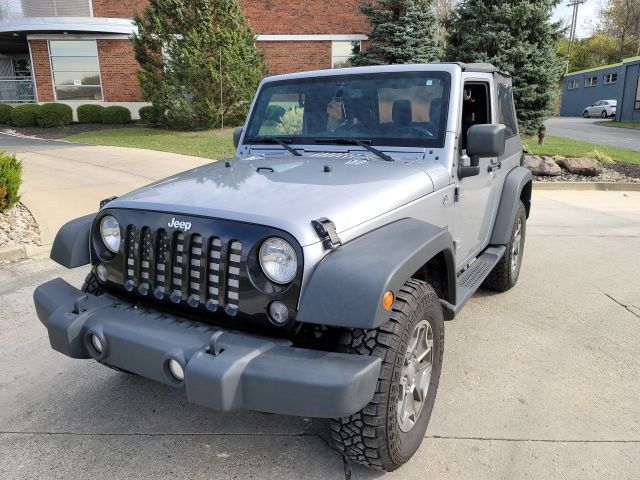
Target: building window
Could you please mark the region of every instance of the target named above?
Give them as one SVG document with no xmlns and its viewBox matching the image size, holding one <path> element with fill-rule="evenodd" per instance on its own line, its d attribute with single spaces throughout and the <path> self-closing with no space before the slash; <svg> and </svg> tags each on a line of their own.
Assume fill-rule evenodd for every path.
<svg viewBox="0 0 640 480">
<path fill-rule="evenodd" d="M 612 74 L 608 74 L 604 75 L 604 84 L 611 84 L 616 83 L 618 75 L 616 74 L 618 73 L 610 73 Z"/>
<path fill-rule="evenodd" d="M 585 87 L 592 87 L 597 85 L 597 77 L 595 76 L 591 77 L 587 77 L 585 80 Z"/>
<path fill-rule="evenodd" d="M 351 66 L 351 59 L 353 55 L 360 52 L 361 46 L 361 41 L 332 41 L 332 68 L 342 68 Z"/>
<path fill-rule="evenodd" d="M 571 80 L 569 81 L 568 82 L 568 90 L 578 89 L 579 87 L 579 81 L 577 80 Z"/>
<path fill-rule="evenodd" d="M 69 41 L 49 41 L 49 48 L 56 100 L 103 100 L 99 69 L 97 45 L 95 40 Z"/>
<path fill-rule="evenodd" d="M 636 93 L 635 100 L 635 104 L 634 109 L 636 110 L 640 110 L 640 78 L 639 76 L 637 83 Z"/>
</svg>

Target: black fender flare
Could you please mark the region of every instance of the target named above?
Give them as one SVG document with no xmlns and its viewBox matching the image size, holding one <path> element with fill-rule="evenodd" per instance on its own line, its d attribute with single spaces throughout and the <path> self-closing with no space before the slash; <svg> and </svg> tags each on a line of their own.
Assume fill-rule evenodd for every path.
<svg viewBox="0 0 640 480">
<path fill-rule="evenodd" d="M 392 291 L 396 295 L 407 280 L 438 254 L 444 253 L 447 270 L 447 278 L 451 300 L 455 304 L 455 288 L 456 282 L 453 241 L 449 230 L 415 219 L 405 218 L 372 231 L 347 243 L 325 256 L 315 268 L 302 293 L 297 318 L 301 322 L 339 327 L 371 329 L 376 328 L 388 320 L 390 313 L 382 307 L 382 297 L 386 291 Z"/>
<path fill-rule="evenodd" d="M 518 207 L 518 201 L 522 198 L 527 214 L 527 218 L 529 217 L 531 202 L 532 185 L 533 177 L 531 171 L 524 167 L 520 166 L 514 168 L 508 173 L 504 183 L 501 197 L 495 221 L 490 243 L 493 245 L 503 245 L 508 244 Z"/>
<path fill-rule="evenodd" d="M 51 249 L 50 258 L 62 266 L 69 268 L 73 268 L 89 264 L 91 260 L 90 257 L 90 237 L 91 227 L 97 213 L 93 213 L 73 220 L 63 225 L 57 233 Z"/>
</svg>

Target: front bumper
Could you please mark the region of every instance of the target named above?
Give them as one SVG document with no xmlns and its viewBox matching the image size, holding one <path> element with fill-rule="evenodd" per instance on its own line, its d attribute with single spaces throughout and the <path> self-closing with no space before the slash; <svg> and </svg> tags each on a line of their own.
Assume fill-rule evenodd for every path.
<svg viewBox="0 0 640 480">
<path fill-rule="evenodd" d="M 184 389 L 190 402 L 221 411 L 248 410 L 312 417 L 340 417 L 352 414 L 363 408 L 373 398 L 381 364 L 380 358 L 294 348 L 288 340 L 263 337 L 221 329 L 210 325 L 124 303 L 106 294 L 98 297 L 84 293 L 59 278 L 39 286 L 33 294 L 38 317 L 48 330 L 52 348 L 72 358 L 91 358 L 165 384 Z M 168 372 L 169 359 L 176 359 L 184 369 L 184 381 L 178 381 Z M 95 350 L 90 341 L 91 335 L 97 335 L 103 345 L 102 354 Z"/>
</svg>

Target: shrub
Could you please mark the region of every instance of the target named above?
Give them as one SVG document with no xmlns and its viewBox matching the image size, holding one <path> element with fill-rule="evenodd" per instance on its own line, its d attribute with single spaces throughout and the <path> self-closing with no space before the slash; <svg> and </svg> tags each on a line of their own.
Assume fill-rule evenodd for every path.
<svg viewBox="0 0 640 480">
<path fill-rule="evenodd" d="M 293 107 L 286 111 L 286 113 L 281 117 L 280 121 L 276 127 L 276 133 L 283 135 L 294 135 L 298 134 L 302 131 L 303 121 L 303 109 L 297 107 Z"/>
<path fill-rule="evenodd" d="M 48 103 L 40 106 L 40 107 L 36 114 L 37 122 L 40 127 L 46 128 L 59 127 L 69 125 L 72 121 L 73 112 L 71 107 L 65 104 L 59 103 Z"/>
<path fill-rule="evenodd" d="M 148 124 L 154 124 L 159 123 L 162 117 L 162 113 L 160 108 L 152 105 L 153 106 L 144 106 L 139 109 L 139 115 L 142 122 Z"/>
<path fill-rule="evenodd" d="M 18 127 L 28 127 L 37 125 L 37 113 L 41 107 L 39 105 L 30 103 L 28 104 L 22 104 L 17 106 L 12 110 L 11 115 L 11 119 L 13 124 Z"/>
<path fill-rule="evenodd" d="M 14 155 L 10 155 L 0 152 L 0 211 L 12 207 L 19 199 L 18 191 L 21 183 L 22 169 L 22 164 L 18 161 Z"/>
<path fill-rule="evenodd" d="M 118 106 L 108 106 L 110 107 L 105 107 L 102 113 L 102 122 L 106 124 L 125 124 L 131 122 L 131 113 L 126 107 Z"/>
<path fill-rule="evenodd" d="M 0 104 L 0 124 L 5 124 L 10 122 L 11 120 L 11 113 L 13 109 L 13 107 L 9 105 L 4 104 Z"/>
<path fill-rule="evenodd" d="M 593 159 L 597 161 L 601 164 L 606 165 L 613 164 L 614 162 L 613 158 L 610 156 L 600 151 L 596 148 L 592 151 L 586 154 L 586 156 Z"/>
<path fill-rule="evenodd" d="M 101 123 L 104 109 L 103 105 L 91 104 L 84 104 L 77 107 L 78 123 Z"/>
</svg>

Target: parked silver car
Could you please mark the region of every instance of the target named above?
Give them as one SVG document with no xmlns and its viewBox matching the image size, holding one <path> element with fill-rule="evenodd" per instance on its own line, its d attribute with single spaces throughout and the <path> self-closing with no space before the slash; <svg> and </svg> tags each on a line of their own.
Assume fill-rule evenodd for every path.
<svg viewBox="0 0 640 480">
<path fill-rule="evenodd" d="M 600 100 L 585 108 L 583 112 L 583 118 L 597 117 L 606 118 L 615 116 L 617 107 L 617 100 Z"/>
<path fill-rule="evenodd" d="M 51 258 L 70 268 L 90 264 L 92 269 L 81 290 L 58 278 L 39 286 L 34 295 L 37 315 L 47 328 L 52 348 L 72 358 L 93 360 L 182 390 L 190 402 L 223 411 L 250 410 L 329 419 L 332 440 L 343 456 L 381 470 L 395 470 L 415 453 L 424 437 L 434 405 L 442 367 L 445 319 L 453 319 L 480 286 L 503 292 L 515 286 L 520 272 L 532 191 L 532 173 L 524 167 L 510 76 L 487 64 L 445 64 L 384 66 L 298 73 L 263 80 L 244 126 L 235 130 L 236 157 L 187 171 L 118 198 L 105 199 L 97 213 L 71 221 L 60 230 L 53 245 Z M 490 352 L 492 339 L 481 339 Z"/>
</svg>

